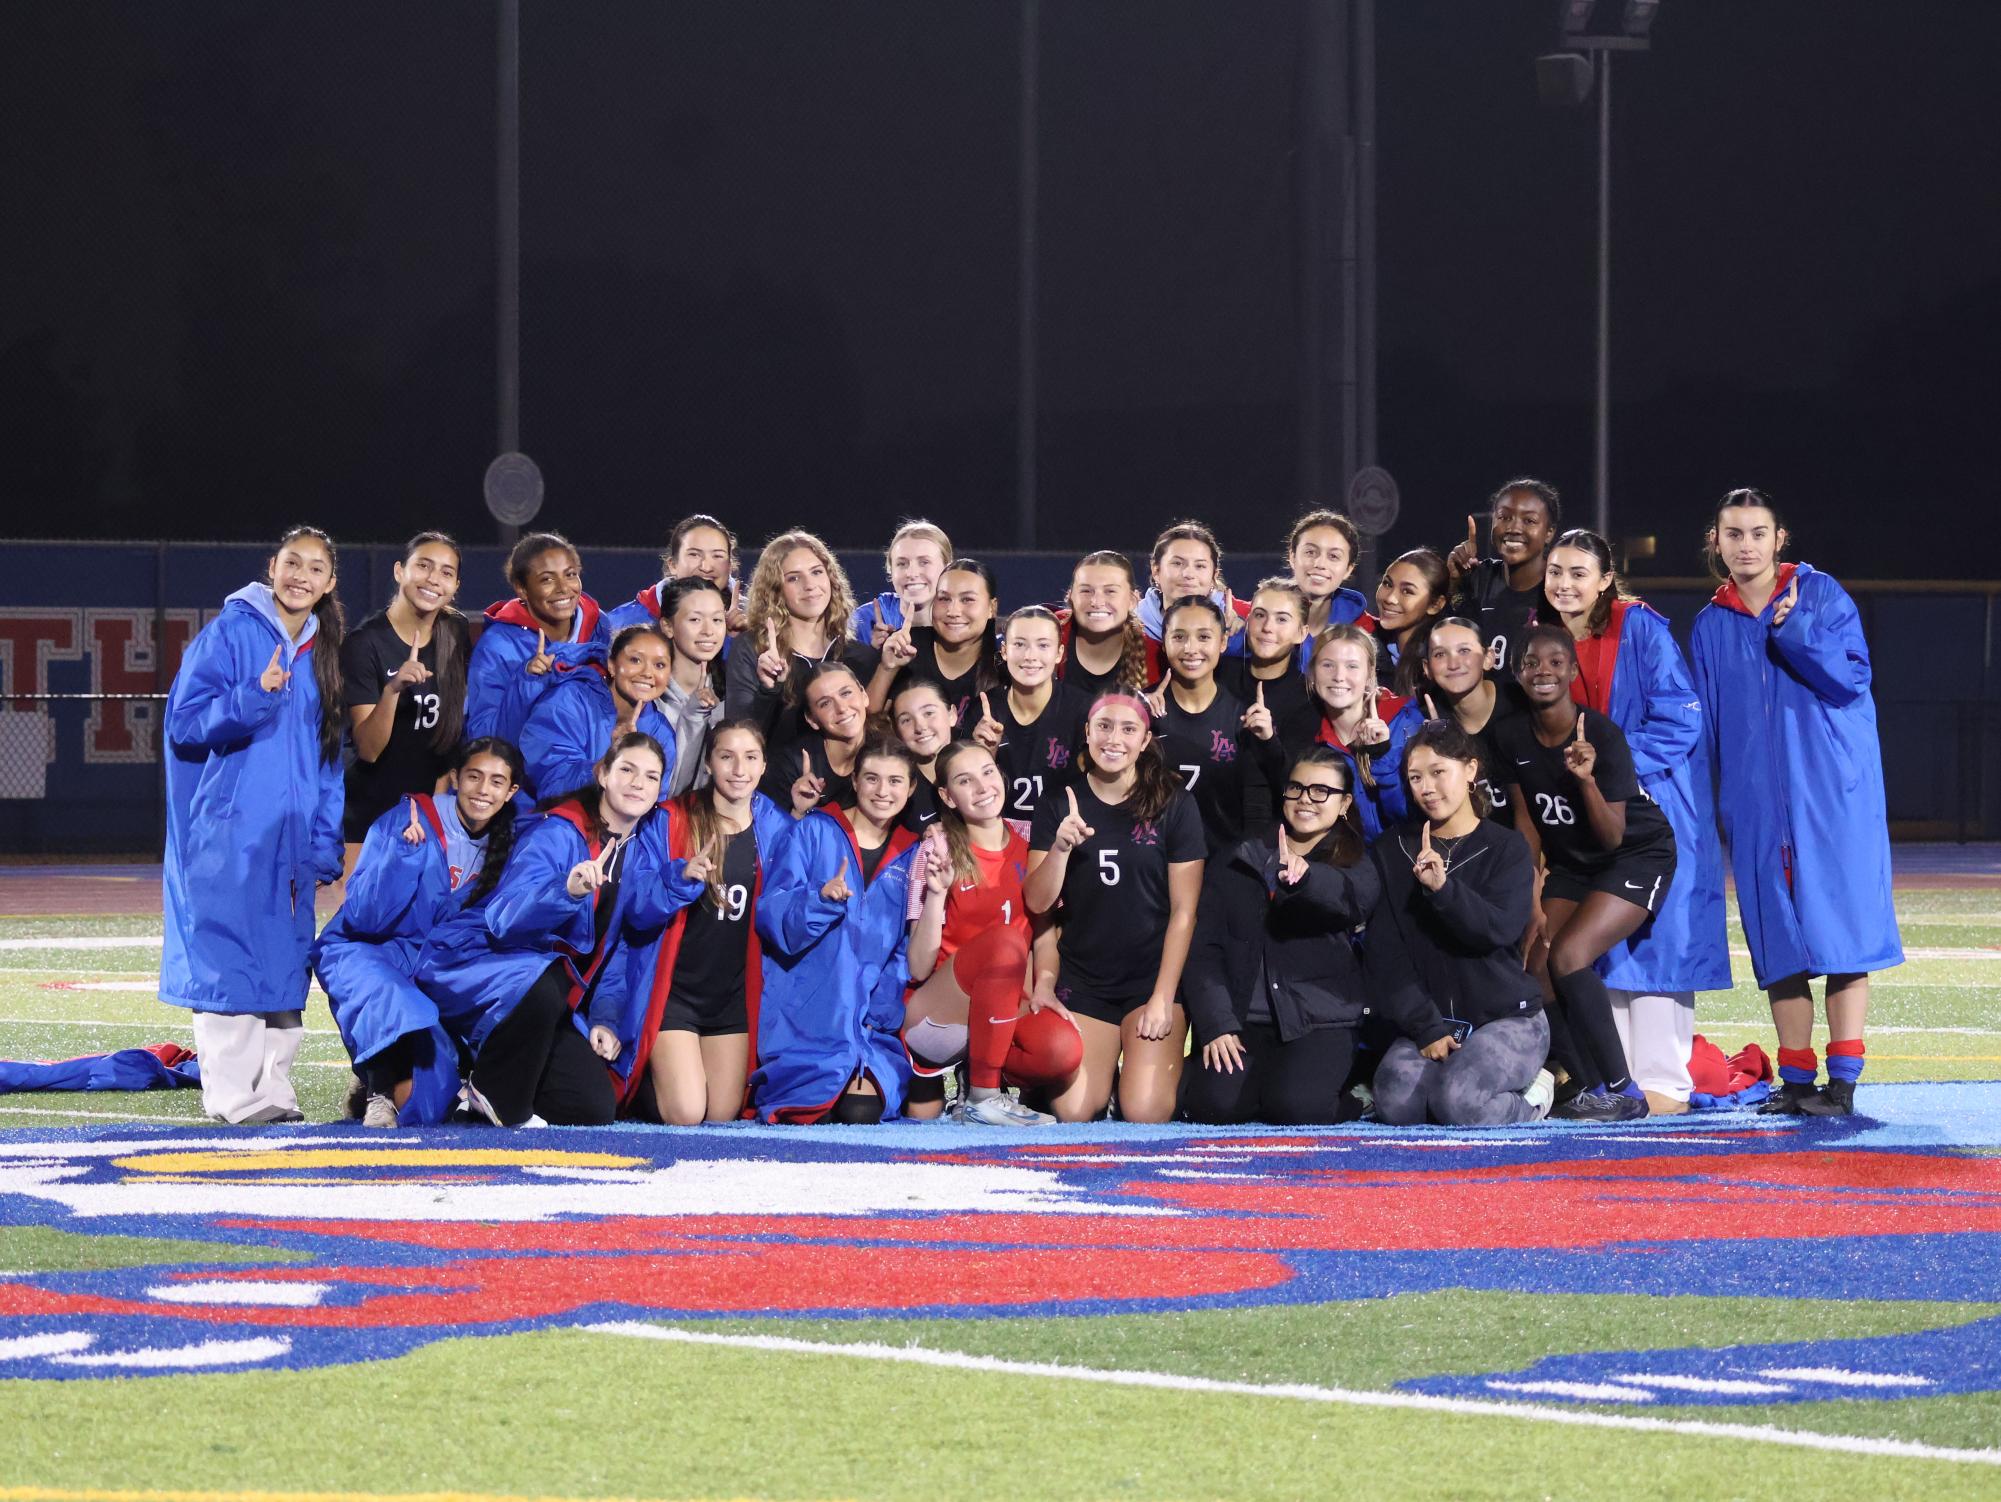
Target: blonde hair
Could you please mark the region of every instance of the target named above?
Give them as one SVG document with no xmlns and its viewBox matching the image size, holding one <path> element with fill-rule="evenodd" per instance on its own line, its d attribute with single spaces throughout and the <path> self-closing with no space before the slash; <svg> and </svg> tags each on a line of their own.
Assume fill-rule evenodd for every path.
<svg viewBox="0 0 2001 1502">
<path fill-rule="evenodd" d="M 956 883 L 977 883 L 980 879 L 980 872 L 971 845 L 969 830 L 962 814 L 947 799 L 941 798 L 937 802 L 938 823 L 944 833 Z M 991 760 L 991 752 L 976 742 L 968 740 L 955 740 L 939 753 L 935 763 L 936 787 L 946 788 L 951 767 L 962 757 L 976 751 L 986 753 Z"/>
<path fill-rule="evenodd" d="M 893 568 L 893 558 L 898 544 L 912 538 L 931 541 L 941 550 L 943 564 L 949 565 L 954 561 L 955 555 L 952 543 L 942 528 L 925 519 L 914 518 L 903 521 L 892 535 L 884 555 L 885 569 Z"/>
<path fill-rule="evenodd" d="M 850 619 L 854 606 L 850 584 L 837 558 L 824 542 L 807 531 L 795 529 L 777 535 L 766 544 L 754 568 L 747 593 L 745 633 L 760 649 L 768 632 L 775 629 L 783 643 L 791 619 L 782 595 L 783 560 L 792 552 L 802 549 L 812 552 L 827 569 L 830 587 L 828 603 L 818 624 L 830 643 L 829 652 L 838 657 L 850 634 Z"/>
<path fill-rule="evenodd" d="M 1369 665 L 1371 690 L 1370 699 L 1365 708 L 1365 715 L 1378 713 L 1380 685 L 1376 683 L 1376 641 L 1371 635 L 1352 623 L 1338 623 L 1324 628 L 1315 638 L 1310 664 L 1316 663 L 1324 650 L 1333 645 L 1346 644 L 1354 646 L 1364 654 L 1364 659 Z M 1369 756 L 1357 750 L 1352 752 L 1362 783 L 1373 791 L 1377 786 Z M 1324 714 L 1327 709 L 1314 686 L 1309 665 L 1309 692 L 1316 706 Z"/>
</svg>

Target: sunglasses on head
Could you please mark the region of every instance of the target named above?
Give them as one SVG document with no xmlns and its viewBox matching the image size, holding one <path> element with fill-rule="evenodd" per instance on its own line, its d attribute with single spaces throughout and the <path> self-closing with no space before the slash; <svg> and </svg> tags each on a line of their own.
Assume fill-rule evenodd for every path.
<svg viewBox="0 0 2001 1502">
<path fill-rule="evenodd" d="M 1282 790 L 1282 799 L 1292 801 L 1304 799 L 1316 805 L 1323 805 L 1337 795 L 1346 796 L 1349 789 L 1326 784 L 1303 784 L 1297 781 L 1287 781 Z"/>
</svg>

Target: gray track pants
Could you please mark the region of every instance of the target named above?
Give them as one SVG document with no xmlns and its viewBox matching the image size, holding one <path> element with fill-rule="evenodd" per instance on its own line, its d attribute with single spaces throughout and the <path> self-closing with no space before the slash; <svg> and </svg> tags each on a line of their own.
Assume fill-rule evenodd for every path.
<svg viewBox="0 0 2001 1502">
<path fill-rule="evenodd" d="M 1398 1038 L 1387 1051 L 1374 1077 L 1375 1112 L 1379 1120 L 1390 1124 L 1504 1125 L 1530 1120 L 1533 1112 L 1521 1093 L 1531 1084 L 1547 1058 L 1550 1037 L 1548 1019 L 1540 1012 L 1532 1016 L 1503 1018 L 1475 1029 L 1464 1045 L 1440 1064 L 1426 1059 L 1408 1038 Z"/>
</svg>

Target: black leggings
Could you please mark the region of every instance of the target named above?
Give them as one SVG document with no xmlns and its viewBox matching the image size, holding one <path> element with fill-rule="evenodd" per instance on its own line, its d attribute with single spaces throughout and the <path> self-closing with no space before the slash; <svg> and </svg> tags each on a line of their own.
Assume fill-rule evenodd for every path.
<svg viewBox="0 0 2001 1502">
<path fill-rule="evenodd" d="M 553 1125 L 606 1125 L 615 1119 L 616 1097 L 607 1068 L 574 1026 L 567 998 L 570 985 L 566 968 L 557 962 L 544 971 L 513 1011 L 489 1034 L 474 1063 L 473 1082 L 506 1125 L 518 1125 L 534 1115 Z"/>
<path fill-rule="evenodd" d="M 1284 1125 L 1331 1124 L 1340 1119 L 1340 1102 L 1353 1063 L 1355 1035 L 1351 1027 L 1312 1028 L 1290 1043 L 1282 1042 L 1275 1026 L 1246 1022 L 1238 1033 L 1245 1055 L 1245 1067 L 1227 1074 L 1207 1068 L 1198 1049 L 1190 1058 L 1183 1076 L 1182 1107 L 1188 1119 L 1201 1124 L 1232 1125 L 1259 1122 Z"/>
</svg>

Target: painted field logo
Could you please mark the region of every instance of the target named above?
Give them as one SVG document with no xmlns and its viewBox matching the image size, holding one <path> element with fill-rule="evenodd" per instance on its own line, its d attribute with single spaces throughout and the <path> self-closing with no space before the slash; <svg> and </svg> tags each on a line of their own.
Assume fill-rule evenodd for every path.
<svg viewBox="0 0 2001 1502">
<path fill-rule="evenodd" d="M 1565 1131 L 1486 1135 L 1365 1129 L 1287 1134 L 1108 1128 L 1021 1143 L 947 1128 L 497 1133 L 61 1134 L 0 1143 L 0 1217 L 10 1224 L 279 1249 L 293 1261 L 229 1261 L 16 1276 L 0 1282 L 0 1376 L 74 1377 L 339 1363 L 390 1356 L 438 1339 L 635 1319 L 692 1320 L 724 1315 L 905 1316 L 1094 1314 L 1327 1301 L 1444 1288 L 1600 1293 L 1795 1295 L 1962 1302 L 1991 1299 L 2001 1280 L 2001 1157 L 1861 1145 L 1860 1129 L 1735 1120 L 1617 1134 Z M 1709 1351 L 1563 1356 L 1529 1371 L 1423 1379 L 1416 1389 L 1605 1402 L 1781 1402 L 1855 1391 L 1929 1393 L 2001 1389 L 2001 1328 L 1990 1319 L 1893 1339 Z"/>
</svg>

